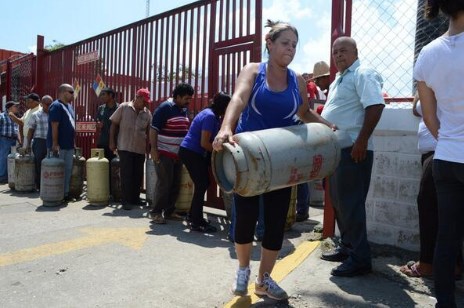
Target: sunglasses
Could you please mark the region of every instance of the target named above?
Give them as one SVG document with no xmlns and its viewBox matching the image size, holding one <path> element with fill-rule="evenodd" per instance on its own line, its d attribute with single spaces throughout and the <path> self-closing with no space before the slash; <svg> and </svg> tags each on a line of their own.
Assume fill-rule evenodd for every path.
<svg viewBox="0 0 464 308">
<path fill-rule="evenodd" d="M 74 91 L 68 90 L 65 92 L 71 93 L 69 94 L 74 94 Z"/>
</svg>

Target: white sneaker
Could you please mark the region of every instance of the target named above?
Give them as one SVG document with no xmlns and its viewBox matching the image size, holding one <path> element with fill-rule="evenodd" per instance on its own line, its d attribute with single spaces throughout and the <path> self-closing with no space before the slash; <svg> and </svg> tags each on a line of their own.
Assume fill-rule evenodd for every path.
<svg viewBox="0 0 464 308">
<path fill-rule="evenodd" d="M 272 299 L 277 300 L 283 300 L 288 299 L 288 296 L 286 292 L 272 279 L 268 273 L 264 273 L 263 281 L 260 283 L 256 282 L 255 285 L 255 291 L 254 293 L 259 296 L 266 296 Z"/>
<path fill-rule="evenodd" d="M 235 279 L 234 283 L 232 287 L 232 293 L 235 295 L 239 296 L 243 296 L 247 295 L 248 291 L 248 286 L 250 274 L 250 268 L 248 267 L 245 269 L 240 269 L 240 268 L 237 270 Z"/>
</svg>

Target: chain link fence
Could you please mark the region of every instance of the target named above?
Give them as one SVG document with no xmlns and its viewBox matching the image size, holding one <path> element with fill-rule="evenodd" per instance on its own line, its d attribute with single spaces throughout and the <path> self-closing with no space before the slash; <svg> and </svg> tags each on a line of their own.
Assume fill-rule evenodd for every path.
<svg viewBox="0 0 464 308">
<path fill-rule="evenodd" d="M 431 21 L 424 20 L 424 0 L 353 0 L 352 25 L 352 37 L 357 41 L 360 61 L 364 64 L 374 68 L 384 77 L 384 92 L 390 97 L 411 97 L 415 90 L 413 79 L 413 67 L 418 54 L 423 46 L 432 40 L 446 32 L 448 23 L 447 18 L 441 17 Z"/>
<path fill-rule="evenodd" d="M 27 109 L 25 105 L 25 101 L 24 97 L 32 91 L 32 86 L 34 83 L 35 72 L 36 58 L 34 55 L 30 54 L 20 58 L 16 60 L 12 61 L 11 70 L 11 100 L 18 102 L 20 102 L 19 110 L 21 114 Z"/>
</svg>

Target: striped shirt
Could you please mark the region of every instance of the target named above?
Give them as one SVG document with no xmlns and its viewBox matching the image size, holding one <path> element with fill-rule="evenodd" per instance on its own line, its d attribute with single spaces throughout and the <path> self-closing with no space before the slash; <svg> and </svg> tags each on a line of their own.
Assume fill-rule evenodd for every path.
<svg viewBox="0 0 464 308">
<path fill-rule="evenodd" d="M 173 158 L 178 159 L 178 155 L 179 147 L 181 143 L 188 131 L 190 122 L 187 116 L 187 109 L 178 107 L 174 102 L 168 101 L 163 103 L 155 110 L 152 121 L 152 128 L 158 131 L 158 141 L 157 145 L 160 155 L 162 155 Z"/>
<path fill-rule="evenodd" d="M 44 112 L 43 109 L 39 109 L 33 113 L 29 121 L 29 128 L 34 130 L 33 138 L 47 139 L 48 127 L 48 113 Z"/>
<path fill-rule="evenodd" d="M 19 126 L 15 123 L 13 122 L 9 116 L 7 111 L 0 113 L 0 136 L 2 137 L 17 138 L 19 130 Z"/>
<path fill-rule="evenodd" d="M 40 105 L 37 105 L 36 107 L 32 109 L 28 109 L 24 114 L 22 118 L 24 124 L 23 127 L 23 134 L 24 138 L 26 138 L 30 127 L 30 120 L 33 114 L 34 113 L 40 109 L 42 109 Z"/>
</svg>

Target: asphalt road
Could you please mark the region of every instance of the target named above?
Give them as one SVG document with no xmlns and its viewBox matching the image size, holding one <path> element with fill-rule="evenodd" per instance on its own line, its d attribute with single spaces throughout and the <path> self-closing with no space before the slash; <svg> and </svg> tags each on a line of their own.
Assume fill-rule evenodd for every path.
<svg viewBox="0 0 464 308">
<path fill-rule="evenodd" d="M 320 260 L 320 242 L 309 242 L 314 226 L 322 220 L 322 209 L 311 208 L 309 221 L 295 224 L 287 234 L 273 276 L 291 296 L 287 302 L 282 303 L 258 298 L 253 295 L 240 298 L 234 297 L 229 292 L 237 265 L 234 247 L 227 239 L 228 221 L 217 211 L 207 216 L 221 231 L 211 235 L 188 231 L 185 222 L 169 222 L 165 225 L 152 225 L 146 215 L 147 210 L 142 208 L 126 211 L 120 209 L 120 205 L 101 207 L 89 206 L 85 200 L 54 208 L 43 207 L 37 193 L 26 194 L 11 192 L 6 185 L 0 185 L 0 307 L 247 307 L 251 306 L 294 307 L 433 307 L 434 300 L 430 293 L 433 286 L 432 280 L 408 278 L 398 272 L 398 267 L 411 257 L 411 253 L 400 251 L 395 248 L 379 246 L 374 249 L 374 272 L 366 276 L 353 278 L 332 277 L 329 272 L 335 264 Z M 259 259 L 259 242 L 256 246 L 252 258 L 252 278 L 256 275 Z M 457 293 L 463 307 L 464 285 L 459 281 Z"/>
</svg>

